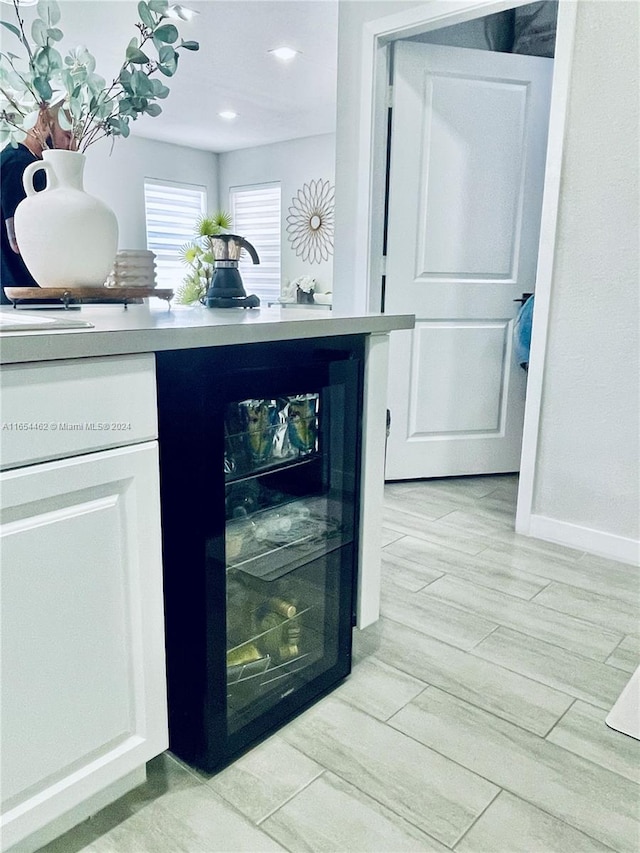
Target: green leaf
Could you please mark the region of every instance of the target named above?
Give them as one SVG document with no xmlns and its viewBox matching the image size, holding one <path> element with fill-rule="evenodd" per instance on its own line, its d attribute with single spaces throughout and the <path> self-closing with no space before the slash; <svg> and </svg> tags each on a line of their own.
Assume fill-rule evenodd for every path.
<svg viewBox="0 0 640 853">
<path fill-rule="evenodd" d="M 157 79 L 150 80 L 151 81 L 155 98 L 163 99 L 167 97 L 170 93 L 170 89 L 163 85 L 161 81 Z"/>
<path fill-rule="evenodd" d="M 99 75 L 95 74 L 90 74 L 87 80 L 87 86 L 92 93 L 98 94 L 104 91 L 106 86 L 106 82 L 104 78 Z"/>
<path fill-rule="evenodd" d="M 147 3 L 142 0 L 138 4 L 138 14 L 143 24 L 147 27 L 151 29 L 155 28 L 155 22 Z"/>
<path fill-rule="evenodd" d="M 198 51 L 200 46 L 198 42 L 194 41 L 182 41 L 179 47 L 192 51 Z"/>
<path fill-rule="evenodd" d="M 59 6 L 56 0 L 38 0 L 37 7 L 37 13 L 40 18 L 51 26 L 53 26 L 59 22 L 61 17 L 61 14 Z"/>
<path fill-rule="evenodd" d="M 52 47 L 41 47 L 35 52 L 32 62 L 32 66 L 37 73 L 37 76 L 45 76 L 50 77 L 52 72 L 61 71 L 63 67 L 63 62 L 61 54 Z"/>
<path fill-rule="evenodd" d="M 63 32 L 58 28 L 47 28 L 47 34 L 48 38 L 53 41 L 58 41 L 62 40 L 63 36 Z"/>
<path fill-rule="evenodd" d="M 0 24 L 7 28 L 10 31 L 19 38 L 21 39 L 21 34 L 19 28 L 14 25 L 8 22 L 4 21 L 0 21 Z"/>
<path fill-rule="evenodd" d="M 51 73 L 58 72 L 62 70 L 63 66 L 63 59 L 61 54 L 54 48 L 50 47 L 48 51 L 49 69 Z"/>
<path fill-rule="evenodd" d="M 127 61 L 133 64 L 146 64 L 150 61 L 148 56 L 142 51 L 138 47 L 134 47 L 130 45 L 127 49 L 126 56 Z"/>
<path fill-rule="evenodd" d="M 160 72 L 166 76 L 173 76 L 177 68 L 178 60 L 178 55 L 172 47 L 168 46 L 163 46 L 159 51 L 159 59 L 160 63 L 159 68 Z"/>
<path fill-rule="evenodd" d="M 54 26 L 60 21 L 61 17 L 61 11 L 58 2 L 55 0 L 50 0 L 49 5 L 49 16 L 50 24 Z"/>
<path fill-rule="evenodd" d="M 73 118 L 79 121 L 82 120 L 84 113 L 82 101 L 78 95 L 75 95 L 70 98 L 69 103 L 69 110 Z"/>
<path fill-rule="evenodd" d="M 43 76 L 36 76 L 33 80 L 33 85 L 41 99 L 47 102 L 52 96 L 52 89 L 47 78 Z"/>
<path fill-rule="evenodd" d="M 177 28 L 172 24 L 166 24 L 158 27 L 153 33 L 154 38 L 163 43 L 172 44 L 180 37 Z"/>
<path fill-rule="evenodd" d="M 135 96 L 129 99 L 132 108 L 134 113 L 138 113 L 142 112 L 147 105 L 149 100 L 141 97 Z"/>
<path fill-rule="evenodd" d="M 133 71 L 131 85 L 134 94 L 140 96 L 154 96 L 154 88 L 152 83 L 144 72 L 140 71 Z"/>
<path fill-rule="evenodd" d="M 132 82 L 132 73 L 125 69 L 122 69 L 119 76 L 119 81 L 126 93 L 133 93 Z"/>
<path fill-rule="evenodd" d="M 32 24 L 31 30 L 32 40 L 39 46 L 44 48 L 47 44 L 47 27 L 45 22 L 41 18 L 36 18 Z"/>
<path fill-rule="evenodd" d="M 148 3 L 150 10 L 156 13 L 163 14 L 168 10 L 169 5 L 168 0 L 149 0 L 149 3 Z"/>
<path fill-rule="evenodd" d="M 119 101 L 119 114 L 127 116 L 132 116 L 136 113 L 132 106 L 130 99 L 124 98 Z"/>
<path fill-rule="evenodd" d="M 147 106 L 144 110 L 145 113 L 153 117 L 158 116 L 162 112 L 162 108 L 157 104 L 152 103 Z"/>
</svg>

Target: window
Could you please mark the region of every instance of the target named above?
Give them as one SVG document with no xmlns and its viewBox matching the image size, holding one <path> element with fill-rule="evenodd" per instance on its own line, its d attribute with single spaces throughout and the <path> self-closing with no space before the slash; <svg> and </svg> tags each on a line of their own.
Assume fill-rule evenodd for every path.
<svg viewBox="0 0 640 853">
<path fill-rule="evenodd" d="M 158 286 L 176 289 L 183 281 L 187 272 L 187 268 L 181 259 L 180 250 L 184 244 L 193 240 L 197 221 L 206 211 L 207 205 L 206 188 L 199 186 L 144 179 L 147 248 L 156 254 L 156 270 Z"/>
<path fill-rule="evenodd" d="M 279 182 L 252 186 L 230 187 L 230 204 L 232 219 L 232 231 L 248 240 L 255 248 L 260 259 L 260 265 L 253 265 L 250 258 L 244 257 L 239 266 L 245 289 L 248 295 L 254 293 L 260 297 L 263 305 L 277 301 L 281 292 L 281 192 Z"/>
</svg>

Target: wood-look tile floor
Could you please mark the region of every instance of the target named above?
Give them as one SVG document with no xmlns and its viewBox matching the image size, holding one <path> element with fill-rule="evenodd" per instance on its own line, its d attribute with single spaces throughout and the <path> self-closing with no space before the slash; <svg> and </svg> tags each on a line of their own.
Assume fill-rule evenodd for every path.
<svg viewBox="0 0 640 853">
<path fill-rule="evenodd" d="M 516 476 L 498 476 L 388 484 L 386 488 L 382 610 L 381 621 L 355 636 L 354 672 L 341 687 L 223 772 L 207 778 L 165 754 L 150 763 L 147 783 L 45 848 L 46 853 L 202 853 L 281 850 L 339 853 L 454 850 L 463 853 L 582 853 L 640 850 L 640 742 L 609 729 L 603 720 L 640 660 L 640 573 L 632 567 L 514 534 Z"/>
</svg>

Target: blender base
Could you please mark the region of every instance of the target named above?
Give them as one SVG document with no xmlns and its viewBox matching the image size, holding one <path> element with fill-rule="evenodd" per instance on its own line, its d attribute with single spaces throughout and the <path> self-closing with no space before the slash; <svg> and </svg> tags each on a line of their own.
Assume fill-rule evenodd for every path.
<svg viewBox="0 0 640 853">
<path fill-rule="evenodd" d="M 209 308 L 255 308 L 260 306 L 260 298 L 253 293 L 252 295 L 241 297 L 224 297 L 208 296 L 203 300 L 203 304 Z"/>
</svg>

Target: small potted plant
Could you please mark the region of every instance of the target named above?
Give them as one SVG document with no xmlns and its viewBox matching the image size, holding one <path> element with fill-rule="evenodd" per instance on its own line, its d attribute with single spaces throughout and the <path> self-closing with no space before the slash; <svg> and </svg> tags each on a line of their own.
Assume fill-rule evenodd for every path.
<svg viewBox="0 0 640 853">
<path fill-rule="evenodd" d="M 231 216 L 224 211 L 218 211 L 213 214 L 201 217 L 196 226 L 196 236 L 194 240 L 181 248 L 182 261 L 189 267 L 189 271 L 183 283 L 177 291 L 176 300 L 179 304 L 189 305 L 200 301 L 206 294 L 211 283 L 214 267 L 214 258 L 211 242 L 211 238 L 231 228 L 232 222 Z"/>
<path fill-rule="evenodd" d="M 316 280 L 310 276 L 301 276 L 293 281 L 291 285 L 295 285 L 296 301 L 301 304 L 314 304 L 314 292 L 316 285 Z"/>
</svg>

